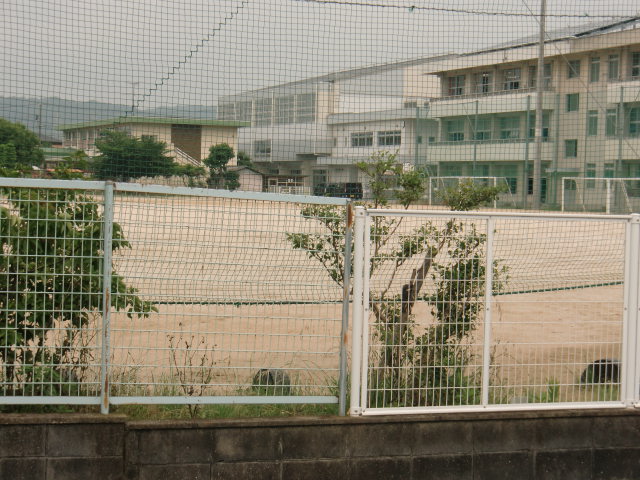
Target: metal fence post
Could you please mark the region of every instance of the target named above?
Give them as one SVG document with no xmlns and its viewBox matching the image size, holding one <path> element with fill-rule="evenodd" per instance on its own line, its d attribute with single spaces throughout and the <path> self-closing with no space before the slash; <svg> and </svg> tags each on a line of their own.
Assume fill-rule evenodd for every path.
<svg viewBox="0 0 640 480">
<path fill-rule="evenodd" d="M 485 278 L 485 294 L 484 317 L 483 354 L 482 381 L 482 404 L 486 407 L 489 403 L 490 372 L 491 338 L 491 304 L 493 296 L 493 265 L 494 261 L 493 256 L 493 247 L 495 224 L 495 218 L 489 217 L 487 221 L 486 255 Z"/>
<path fill-rule="evenodd" d="M 362 312 L 361 359 L 361 366 L 362 364 L 360 383 L 360 403 L 363 410 L 367 407 L 368 403 L 369 350 L 369 326 L 370 304 L 371 246 L 372 217 L 366 213 L 364 220 L 363 247 L 363 270 L 362 278 L 363 282 L 362 297 Z"/>
<path fill-rule="evenodd" d="M 114 183 L 109 181 L 105 183 L 104 194 L 103 235 L 103 262 L 102 285 L 103 283 L 102 309 L 101 376 L 101 413 L 105 414 L 109 413 L 109 372 L 110 350 L 110 325 L 111 303 L 112 261 L 114 198 Z"/>
<path fill-rule="evenodd" d="M 627 225 L 625 251 L 625 275 L 623 329 L 621 387 L 621 401 L 628 406 L 638 402 L 638 391 L 639 385 L 638 372 L 640 372 L 638 349 L 638 333 L 640 283 L 640 214 L 632 214 Z"/>
<path fill-rule="evenodd" d="M 352 248 L 353 205 L 349 202 L 346 206 L 346 216 L 344 237 L 345 241 L 343 273 L 343 302 L 342 315 L 341 338 L 339 357 L 339 415 L 342 416 L 346 415 L 347 378 L 348 376 L 347 355 L 348 331 L 350 300 Z"/>
<path fill-rule="evenodd" d="M 362 408 L 360 394 L 360 389 L 362 350 L 363 322 L 363 283 L 365 230 L 364 226 L 365 222 L 365 209 L 359 206 L 355 208 L 354 231 L 353 279 L 352 345 L 351 366 L 351 393 L 349 414 L 354 415 L 360 415 Z"/>
</svg>

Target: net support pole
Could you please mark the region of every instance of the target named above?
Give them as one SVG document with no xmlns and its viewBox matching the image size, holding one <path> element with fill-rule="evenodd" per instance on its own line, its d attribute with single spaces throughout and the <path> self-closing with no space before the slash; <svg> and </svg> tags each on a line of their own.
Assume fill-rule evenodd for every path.
<svg viewBox="0 0 640 480">
<path fill-rule="evenodd" d="M 546 0 L 542 0 L 541 5 L 540 19 L 539 46 L 537 67 L 536 102 L 535 142 L 535 153 L 533 179 L 533 198 L 532 205 L 534 210 L 539 210 L 541 206 L 541 188 L 542 166 L 541 168 L 542 146 L 543 112 L 544 70 L 544 43 L 545 31 L 546 9 Z"/>
<path fill-rule="evenodd" d="M 105 414 L 109 414 L 109 378 L 110 338 L 111 296 L 113 237 L 114 195 L 114 185 L 112 181 L 105 182 L 104 195 L 103 232 L 103 261 L 102 284 L 103 288 L 102 295 L 101 366 L 100 380 L 101 388 L 101 413 Z"/>
<path fill-rule="evenodd" d="M 487 220 L 486 258 L 485 273 L 484 318 L 483 351 L 482 382 L 482 406 L 489 406 L 490 371 L 491 365 L 491 332 L 492 324 L 491 320 L 492 310 L 493 286 L 493 265 L 494 261 L 493 248 L 495 221 L 492 217 Z"/>
</svg>

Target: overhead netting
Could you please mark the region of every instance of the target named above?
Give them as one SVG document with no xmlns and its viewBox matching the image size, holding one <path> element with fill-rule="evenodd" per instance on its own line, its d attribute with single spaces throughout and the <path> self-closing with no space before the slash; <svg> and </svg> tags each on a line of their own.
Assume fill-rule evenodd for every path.
<svg viewBox="0 0 640 480">
<path fill-rule="evenodd" d="M 491 180 L 504 188 L 494 207 L 540 209 L 563 207 L 591 211 L 637 211 L 640 202 L 634 188 L 614 196 L 588 191 L 577 196 L 563 190 L 563 178 L 584 179 L 590 191 L 591 178 L 640 178 L 640 40 L 635 2 L 543 2 L 510 1 L 492 5 L 473 0 L 434 3 L 425 1 L 238 0 L 151 2 L 7 0 L 0 23 L 0 73 L 2 132 L 0 136 L 0 164 L 5 175 L 72 176 L 215 188 L 370 198 L 370 179 L 356 165 L 386 150 L 405 171 L 416 169 L 435 179 L 478 177 Z M 438 192 L 425 190 L 423 203 L 441 204 Z M 393 200 L 396 183 L 388 171 L 388 197 Z"/>
</svg>

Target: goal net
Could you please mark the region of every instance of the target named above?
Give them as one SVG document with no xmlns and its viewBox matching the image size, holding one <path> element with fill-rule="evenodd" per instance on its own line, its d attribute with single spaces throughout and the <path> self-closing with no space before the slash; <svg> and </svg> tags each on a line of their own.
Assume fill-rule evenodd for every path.
<svg viewBox="0 0 640 480">
<path fill-rule="evenodd" d="M 572 211 L 601 212 L 615 214 L 626 214 L 640 211 L 640 178 L 586 178 L 564 177 L 562 181 L 561 206 L 562 211 Z"/>
<path fill-rule="evenodd" d="M 493 203 L 493 208 L 503 207 L 508 208 L 512 208 L 516 207 L 516 199 L 513 194 L 513 186 L 507 177 L 485 176 L 478 177 L 464 176 L 439 176 L 429 178 L 427 193 L 426 194 L 429 205 L 443 205 L 442 195 L 449 189 L 456 187 L 465 182 L 471 181 L 476 185 L 481 186 L 502 187 L 502 192 Z"/>
</svg>

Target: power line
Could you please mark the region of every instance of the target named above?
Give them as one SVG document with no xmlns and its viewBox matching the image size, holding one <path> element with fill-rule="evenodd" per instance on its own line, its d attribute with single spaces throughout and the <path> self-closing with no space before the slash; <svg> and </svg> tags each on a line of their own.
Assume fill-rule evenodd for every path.
<svg viewBox="0 0 640 480">
<path fill-rule="evenodd" d="M 463 14 L 478 15 L 485 15 L 515 17 L 531 17 L 531 13 L 506 12 L 479 10 L 463 9 L 447 7 L 423 6 L 419 6 L 410 4 L 402 5 L 393 5 L 381 3 L 367 2 L 358 2 L 343 0 L 293 0 L 300 3 L 331 4 L 345 6 L 370 7 L 387 8 L 410 11 L 431 11 Z M 634 15 L 593 15 L 585 13 L 583 14 L 546 14 L 545 18 L 586 18 L 597 19 L 601 18 L 610 19 L 624 19 L 632 17 Z"/>
</svg>

